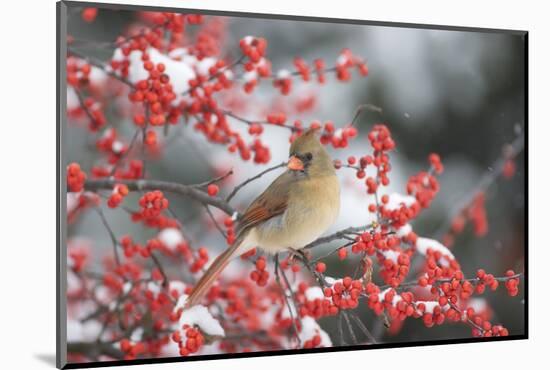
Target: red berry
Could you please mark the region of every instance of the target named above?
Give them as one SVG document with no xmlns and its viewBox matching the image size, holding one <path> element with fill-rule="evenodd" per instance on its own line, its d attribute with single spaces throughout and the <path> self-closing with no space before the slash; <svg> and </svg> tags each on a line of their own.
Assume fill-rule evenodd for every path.
<svg viewBox="0 0 550 370">
<path fill-rule="evenodd" d="M 207 188 L 207 191 L 210 196 L 215 196 L 217 195 L 219 191 L 219 187 L 218 186 L 214 184 L 209 184 Z"/>
<path fill-rule="evenodd" d="M 318 262 L 316 265 L 316 271 L 320 273 L 324 273 L 326 271 L 326 267 L 325 263 L 321 262 Z"/>
</svg>

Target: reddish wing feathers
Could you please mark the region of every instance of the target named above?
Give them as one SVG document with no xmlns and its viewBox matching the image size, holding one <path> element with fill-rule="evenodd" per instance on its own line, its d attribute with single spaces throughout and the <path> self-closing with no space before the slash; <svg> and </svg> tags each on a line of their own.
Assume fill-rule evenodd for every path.
<svg viewBox="0 0 550 370">
<path fill-rule="evenodd" d="M 238 228 L 238 234 L 240 235 L 245 232 L 250 228 L 275 216 L 283 214 L 287 207 L 289 198 L 290 189 L 292 185 L 296 180 L 294 173 L 287 171 L 274 180 L 268 188 L 251 203 L 241 218 Z"/>
</svg>

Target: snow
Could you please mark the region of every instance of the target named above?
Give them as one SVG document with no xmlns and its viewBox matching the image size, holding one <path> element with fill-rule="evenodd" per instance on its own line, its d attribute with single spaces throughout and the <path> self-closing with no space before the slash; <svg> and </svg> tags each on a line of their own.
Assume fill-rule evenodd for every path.
<svg viewBox="0 0 550 370">
<path fill-rule="evenodd" d="M 139 327 L 132 331 L 132 333 L 130 337 L 130 341 L 134 342 L 138 342 L 142 340 L 144 332 L 143 328 L 141 327 Z"/>
<path fill-rule="evenodd" d="M 123 143 L 117 140 L 114 140 L 111 146 L 112 151 L 115 153 L 120 153 L 124 147 Z"/>
<path fill-rule="evenodd" d="M 316 299 L 325 299 L 323 291 L 320 287 L 316 286 L 313 287 L 310 287 L 306 289 L 305 293 L 306 299 L 310 301 L 314 301 Z"/>
<path fill-rule="evenodd" d="M 92 66 L 88 77 L 91 83 L 95 85 L 100 85 L 106 82 L 108 78 L 108 76 L 106 72 L 102 69 L 98 67 L 94 66 Z"/>
<path fill-rule="evenodd" d="M 487 301 L 483 298 L 477 297 L 470 298 L 468 302 L 468 306 L 474 309 L 475 313 L 479 314 L 483 312 L 487 309 Z"/>
<path fill-rule="evenodd" d="M 189 88 L 189 80 L 197 78 L 193 67 L 197 66 L 198 61 L 195 57 L 189 56 L 180 51 L 181 60 L 175 60 L 168 56 L 163 54 L 154 48 L 149 48 L 147 51 L 150 57 L 150 60 L 156 64 L 161 63 L 165 64 L 165 72 L 169 77 L 175 94 L 180 95 Z M 132 84 L 148 78 L 148 72 L 144 69 L 142 59 L 142 52 L 138 50 L 134 50 L 128 56 L 129 63 L 128 74 L 128 79 Z M 114 51 L 113 60 L 118 61 L 125 60 L 120 47 Z M 200 65 L 203 68 L 213 61 L 209 60 Z M 178 98 L 175 102 L 179 102 Z"/>
<path fill-rule="evenodd" d="M 216 320 L 205 306 L 199 305 L 194 306 L 184 310 L 181 315 L 179 322 L 180 326 L 187 325 L 192 326 L 198 326 L 204 334 L 220 337 L 225 337 L 225 332 L 220 323 Z M 187 295 L 181 295 L 174 309 L 177 310 L 184 307 L 188 297 Z"/>
<path fill-rule="evenodd" d="M 66 203 L 67 213 L 71 213 L 73 211 L 78 207 L 79 203 L 80 193 L 68 192 L 67 195 Z"/>
<path fill-rule="evenodd" d="M 385 300 L 385 294 L 394 289 L 390 287 L 391 288 L 388 288 L 378 294 L 379 300 L 381 302 Z M 402 300 L 402 298 L 400 295 L 396 293 L 393 298 L 392 301 L 392 305 L 395 306 L 398 302 Z"/>
<path fill-rule="evenodd" d="M 285 79 L 290 77 L 291 75 L 290 71 L 286 69 L 282 69 L 277 72 L 277 78 L 280 79 Z"/>
<path fill-rule="evenodd" d="M 169 282 L 169 291 L 175 291 L 179 294 L 177 295 L 181 295 L 184 293 L 186 286 L 186 284 L 181 281 L 175 280 Z"/>
<path fill-rule="evenodd" d="M 412 226 L 408 223 L 403 226 L 397 229 L 396 231 L 396 235 L 400 238 L 402 238 L 406 236 L 412 232 Z"/>
<path fill-rule="evenodd" d="M 435 308 L 436 307 L 440 307 L 439 303 L 436 301 L 416 301 L 415 303 L 418 308 L 419 303 L 420 304 L 424 304 L 425 308 L 425 313 L 429 313 L 432 314 Z"/>
<path fill-rule="evenodd" d="M 89 320 L 83 323 L 77 320 L 69 318 L 67 320 L 67 342 L 90 342 L 95 341 L 101 332 L 102 326 L 98 321 L 94 320 Z"/>
<path fill-rule="evenodd" d="M 257 80 L 258 76 L 258 74 L 254 69 L 253 71 L 247 72 L 243 74 L 243 79 L 245 82 L 249 82 Z"/>
<path fill-rule="evenodd" d="M 418 237 L 416 243 L 417 251 L 424 255 L 428 254 L 427 253 L 428 249 L 430 249 L 434 251 L 439 252 L 444 256 L 448 256 L 449 258 L 454 260 L 455 258 L 448 248 L 438 241 L 433 239 Z M 439 261 L 440 264 L 444 266 L 448 266 L 448 261 L 442 257 Z"/>
<path fill-rule="evenodd" d="M 184 241 L 183 235 L 181 233 L 177 228 L 165 228 L 158 234 L 158 238 L 166 247 L 172 251 L 176 249 L 178 245 Z"/>
<path fill-rule="evenodd" d="M 386 251 L 381 251 L 381 253 L 386 259 L 390 259 L 391 260 L 395 263 L 397 263 L 398 258 L 400 254 L 401 253 L 393 250 L 388 250 Z"/>
<path fill-rule="evenodd" d="M 326 332 L 319 327 L 318 323 L 311 317 L 307 316 L 302 318 L 301 322 L 302 328 L 299 334 L 299 337 L 302 343 L 308 340 L 311 340 L 315 335 L 319 334 L 321 338 L 320 346 L 325 347 L 331 347 L 332 343 L 330 338 Z"/>
<path fill-rule="evenodd" d="M 67 110 L 73 110 L 79 107 L 80 105 L 77 94 L 72 86 L 68 86 L 67 89 Z"/>
<path fill-rule="evenodd" d="M 342 54 L 337 58 L 337 65 L 345 65 L 348 61 L 348 57 L 346 55 Z"/>
<path fill-rule="evenodd" d="M 400 209 L 402 205 L 404 205 L 408 207 L 412 206 L 412 204 L 416 203 L 416 198 L 412 196 L 399 194 L 400 193 L 393 193 L 389 195 L 389 200 L 387 204 L 385 206 L 386 209 L 391 210 L 395 210 Z"/>
<path fill-rule="evenodd" d="M 208 76 L 209 74 L 209 69 L 216 64 L 216 59 L 212 58 L 204 58 L 204 59 L 198 62 L 196 68 L 197 72 L 201 75 Z"/>
</svg>

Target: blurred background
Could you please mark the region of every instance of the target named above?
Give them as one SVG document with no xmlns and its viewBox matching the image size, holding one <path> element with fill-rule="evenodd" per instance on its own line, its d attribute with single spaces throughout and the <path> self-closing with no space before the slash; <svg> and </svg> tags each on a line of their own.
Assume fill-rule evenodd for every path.
<svg viewBox="0 0 550 370">
<path fill-rule="evenodd" d="M 359 137 L 345 150 L 331 150 L 332 157 L 344 160 L 350 155 L 360 156 L 371 152 L 366 135 L 374 123 L 385 122 L 393 134 L 398 149 L 392 155 L 391 183 L 387 192 L 405 192 L 406 178 L 428 167 L 427 156 L 433 152 L 440 153 L 446 171 L 440 178 L 441 190 L 431 208 L 414 221 L 413 226 L 418 235 L 440 240 L 465 197 L 471 196 L 482 176 L 494 170 L 493 165 L 502 154 L 502 147 L 523 133 L 525 124 L 525 45 L 523 36 L 509 33 L 433 30 L 385 26 L 351 25 L 321 22 L 274 20 L 224 16 L 226 32 L 221 55 L 239 56 L 238 41 L 247 34 L 266 38 L 274 72 L 282 68 L 293 69 L 292 61 L 297 55 L 310 62 L 317 58 L 324 58 L 328 66 L 333 66 L 342 48 L 350 48 L 354 54 L 366 58 L 370 75 L 364 79 L 357 75 L 348 83 L 341 83 L 329 75 L 326 84 L 294 82 L 294 92 L 288 97 L 282 97 L 266 81 L 260 86 L 242 116 L 260 120 L 271 107 L 313 97 L 313 110 L 289 115 L 308 123 L 315 119 L 334 122 L 337 127 L 349 123 L 359 105 L 367 103 L 381 108 L 381 112 L 366 111 L 358 121 Z M 489 232 L 483 237 L 475 237 L 470 226 L 457 238 L 452 250 L 467 276 L 473 276 L 479 267 L 500 276 L 510 267 L 520 272 L 524 271 L 525 207 L 525 179 L 523 151 L 516 159 L 516 175 L 510 179 L 499 178 L 485 193 Z M 208 143 L 188 127 L 166 139 L 171 142 L 161 158 L 150 161 L 148 177 L 191 184 L 207 180 L 225 169 L 234 168 L 235 174 L 220 190 L 227 195 L 234 185 L 270 166 L 286 160 L 288 148 L 288 130 L 267 126 L 264 136 L 272 150 L 272 161 L 264 166 L 244 162 L 221 147 Z M 79 50 L 102 61 L 108 61 L 115 49 L 107 45 L 128 30 L 128 25 L 143 22 L 136 12 L 101 9 L 93 24 L 82 21 L 78 8 L 69 11 L 68 33 L 76 39 L 97 42 L 80 45 Z M 464 325 L 444 325 L 426 330 L 420 320 L 406 320 L 402 330 L 394 334 L 385 332 L 376 318 L 365 309 L 362 319 L 373 330 L 380 330 L 384 342 L 397 342 L 470 337 L 470 329 Z M 169 195 L 172 207 L 198 244 L 208 246 L 213 255 L 226 246 L 220 235 L 210 231 L 203 208 L 187 199 Z M 340 170 L 339 175 L 345 187 L 340 217 L 333 229 L 368 223 L 370 217 L 366 209 L 370 201 L 359 182 L 354 180 L 354 171 Z M 495 313 L 491 321 L 505 325 L 512 334 L 524 334 L 523 280 L 518 297 L 509 298 L 504 288 L 483 295 Z M 69 228 L 69 238 L 88 240 L 95 252 L 96 264 L 111 248 L 110 239 L 95 213 L 88 212 Z M 91 135 L 83 128 L 69 122 L 65 157 L 68 163 L 76 161 L 86 170 L 99 161 L 93 148 Z M 105 209 L 106 215 L 117 235 L 130 234 L 143 241 L 155 236 L 153 232 L 131 223 L 124 212 Z M 280 173 L 273 172 L 243 189 L 233 202 L 241 210 Z M 134 129 L 131 121 L 118 115 L 115 110 L 107 110 L 108 121 L 129 141 Z M 336 260 L 327 262 L 329 275 L 342 276 L 354 268 Z M 326 317 L 319 322 L 329 334 L 336 332 L 335 320 Z M 233 126 L 246 132 L 246 126 L 236 121 Z M 129 196 L 125 202 L 134 205 L 138 197 Z"/>
</svg>

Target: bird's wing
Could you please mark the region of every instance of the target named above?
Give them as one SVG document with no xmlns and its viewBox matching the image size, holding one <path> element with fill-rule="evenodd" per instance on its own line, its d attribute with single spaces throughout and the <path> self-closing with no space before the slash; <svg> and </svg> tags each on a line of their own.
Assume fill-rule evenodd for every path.
<svg viewBox="0 0 550 370">
<path fill-rule="evenodd" d="M 244 213 L 240 220 L 238 228 L 238 235 L 243 234 L 251 228 L 276 216 L 284 213 L 288 204 L 290 190 L 292 186 L 298 179 L 295 173 L 287 171 L 274 180 L 268 188 L 253 201 Z"/>
<path fill-rule="evenodd" d="M 251 228 L 259 224 L 285 212 L 288 203 L 289 193 L 291 186 L 297 179 L 296 175 L 290 172 L 286 172 L 281 175 L 259 196 L 250 205 L 241 218 L 238 228 L 237 237 L 234 243 L 215 259 L 211 265 L 194 287 L 192 292 L 186 302 L 186 308 L 189 308 L 199 303 L 206 294 L 219 275 L 230 261 L 233 258 L 240 254 L 240 247 L 248 232 Z"/>
</svg>

